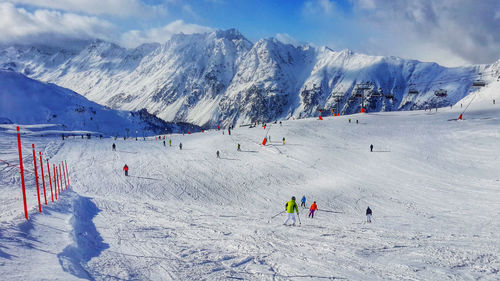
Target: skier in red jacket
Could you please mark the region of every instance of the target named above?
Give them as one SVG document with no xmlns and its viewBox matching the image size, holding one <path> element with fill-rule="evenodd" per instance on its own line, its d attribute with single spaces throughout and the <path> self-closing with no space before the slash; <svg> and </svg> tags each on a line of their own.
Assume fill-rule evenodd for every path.
<svg viewBox="0 0 500 281">
<path fill-rule="evenodd" d="M 314 201 L 314 203 L 310 206 L 310 210 L 309 217 L 314 218 L 314 214 L 317 209 L 316 201 Z"/>
<path fill-rule="evenodd" d="M 125 167 L 124 165 L 123 169 L 125 172 L 125 176 L 128 176 L 128 172 L 129 168 L 125 163 Z"/>
</svg>

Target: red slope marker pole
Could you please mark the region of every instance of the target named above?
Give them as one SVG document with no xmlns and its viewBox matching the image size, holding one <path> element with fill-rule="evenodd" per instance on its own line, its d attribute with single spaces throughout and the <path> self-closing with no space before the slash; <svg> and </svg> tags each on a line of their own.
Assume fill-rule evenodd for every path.
<svg viewBox="0 0 500 281">
<path fill-rule="evenodd" d="M 61 193 L 61 188 L 59 180 L 59 173 L 56 165 L 56 177 L 58 192 L 59 196 Z"/>
<path fill-rule="evenodd" d="M 61 191 L 64 191 L 62 178 L 61 165 L 60 163 L 59 166 L 59 174 L 60 180 L 61 186 L 60 184 L 61 188 Z"/>
<path fill-rule="evenodd" d="M 66 173 L 64 165 L 64 163 L 62 163 L 62 168 L 64 179 L 65 189 L 67 189 L 67 188 Z"/>
<path fill-rule="evenodd" d="M 63 162 L 63 167 L 65 167 L 65 172 L 67 184 L 66 182 L 66 189 L 69 185 L 69 179 L 67 169 L 66 161 Z"/>
<path fill-rule="evenodd" d="M 55 171 L 56 169 L 56 174 L 57 190 L 59 195 L 59 197 L 61 193 L 59 181 L 59 175 L 58 170 L 56 165 Z"/>
<path fill-rule="evenodd" d="M 51 177 L 50 170 L 49 160 L 47 159 L 46 160 L 47 164 L 48 176 L 50 185 L 51 193 L 51 197 L 53 203 L 54 201 L 54 197 L 52 185 L 52 181 Z"/>
<path fill-rule="evenodd" d="M 57 201 L 58 197 L 57 199 L 58 192 L 58 187 L 56 177 L 57 179 L 57 172 L 55 166 L 55 164 L 53 164 L 54 177 L 54 181 L 55 197 Z"/>
<path fill-rule="evenodd" d="M 42 177 L 42 181 L 44 194 L 45 205 L 47 205 L 47 199 L 45 185 L 44 175 L 43 168 L 42 154 L 43 153 L 39 152 L 40 160 L 40 164 L 42 176 L 40 177 Z"/>
<path fill-rule="evenodd" d="M 67 161 L 65 160 L 66 171 L 68 180 L 68 185 L 70 185 L 69 180 L 69 173 L 67 165 Z"/>
<path fill-rule="evenodd" d="M 24 175 L 22 155 L 21 146 L 20 129 L 18 125 L 17 128 L 17 134 L 18 146 L 20 165 L 20 172 L 21 176 L 22 190 L 24 207 L 25 217 L 27 221 L 28 219 L 28 215 L 26 197 L 25 186 Z"/>
<path fill-rule="evenodd" d="M 39 207 L 39 212 L 41 213 L 42 211 L 41 206 L 40 195 L 39 188 L 38 177 L 36 161 L 35 145 L 33 144 L 32 143 L 33 152 L 34 168 L 35 174 L 35 178 L 37 190 L 37 195 Z"/>
</svg>

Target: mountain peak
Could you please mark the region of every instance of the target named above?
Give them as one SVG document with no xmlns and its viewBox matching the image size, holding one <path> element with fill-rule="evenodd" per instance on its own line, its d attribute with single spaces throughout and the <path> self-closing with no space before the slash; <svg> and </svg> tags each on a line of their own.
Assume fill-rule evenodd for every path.
<svg viewBox="0 0 500 281">
<path fill-rule="evenodd" d="M 216 38 L 225 38 L 229 40 L 246 40 L 246 39 L 237 29 L 233 28 L 225 30 L 216 30 L 215 33 Z"/>
</svg>

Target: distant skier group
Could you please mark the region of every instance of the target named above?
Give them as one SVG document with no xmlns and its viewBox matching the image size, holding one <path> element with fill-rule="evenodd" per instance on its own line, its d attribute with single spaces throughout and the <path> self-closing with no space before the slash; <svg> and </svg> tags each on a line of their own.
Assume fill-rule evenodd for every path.
<svg viewBox="0 0 500 281">
<path fill-rule="evenodd" d="M 297 213 L 297 217 L 299 218 L 299 222 L 300 224 L 299 209 L 296 202 L 295 203 L 296 197 L 292 196 L 290 201 L 286 202 L 285 205 L 285 210 L 287 214 L 287 217 L 285 221 L 284 220 L 284 225 L 289 225 L 290 219 L 292 223 L 291 225 L 295 227 L 296 219 L 295 213 Z M 316 201 L 315 201 L 310 205 L 309 209 L 309 213 L 308 217 L 312 219 L 313 218 L 315 213 L 318 209 L 318 207 Z M 372 217 L 372 210 L 368 206 L 366 210 L 367 223 L 371 223 Z M 305 195 L 304 195 L 301 200 L 301 205 L 300 205 L 303 209 L 307 208 Z"/>
<path fill-rule="evenodd" d="M 287 214 L 287 218 L 284 223 L 284 225 L 289 225 L 289 222 L 291 219 L 293 227 L 295 225 L 296 221 L 295 213 L 297 213 L 297 218 L 299 215 L 299 209 L 296 202 L 294 201 L 296 200 L 295 196 L 292 196 L 290 201 L 286 202 L 285 207 L 285 209 Z M 311 205 L 309 209 L 309 213 L 308 217 L 310 218 L 314 218 L 314 212 L 318 209 L 317 205 L 315 200 Z M 305 195 L 304 195 L 301 200 L 301 207 L 305 209 L 306 207 L 306 199 Z M 299 218 L 299 223 L 300 221 L 300 216 Z"/>
</svg>

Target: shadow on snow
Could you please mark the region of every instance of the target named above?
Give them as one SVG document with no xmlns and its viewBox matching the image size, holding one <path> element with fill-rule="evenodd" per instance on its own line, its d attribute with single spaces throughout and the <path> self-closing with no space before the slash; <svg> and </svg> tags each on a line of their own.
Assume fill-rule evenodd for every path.
<svg viewBox="0 0 500 281">
<path fill-rule="evenodd" d="M 90 198 L 76 195 L 73 200 L 73 216 L 71 219 L 71 223 L 73 226 L 73 239 L 76 244 L 67 246 L 58 256 L 59 261 L 63 269 L 76 277 L 94 280 L 93 275 L 86 270 L 85 264 L 93 258 L 99 256 L 102 251 L 110 247 L 108 244 L 104 243 L 102 238 L 98 232 L 92 220 L 100 211 Z"/>
</svg>

